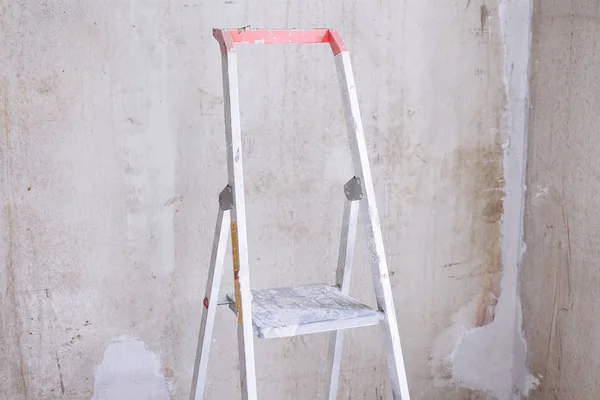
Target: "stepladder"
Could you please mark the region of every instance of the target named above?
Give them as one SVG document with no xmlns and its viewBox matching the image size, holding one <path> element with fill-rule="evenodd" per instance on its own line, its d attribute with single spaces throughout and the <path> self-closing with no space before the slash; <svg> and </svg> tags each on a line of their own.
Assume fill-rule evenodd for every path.
<svg viewBox="0 0 600 400">
<path fill-rule="evenodd" d="M 392 289 L 385 252 L 374 188 L 349 52 L 338 32 L 332 29 L 235 29 L 213 29 L 213 34 L 221 49 L 228 180 L 227 184 L 218 197 L 217 218 L 210 260 L 190 395 L 191 400 L 203 399 L 216 314 L 218 305 L 228 305 L 236 317 L 241 395 L 244 400 L 258 400 L 254 346 L 254 336 L 264 339 L 289 337 L 325 332 L 330 335 L 328 355 L 326 393 L 328 400 L 336 399 L 341 366 L 345 330 L 380 324 L 383 330 L 384 346 L 393 399 L 410 400 L 409 392 Z M 335 282 L 252 290 L 250 286 L 250 272 L 247 232 L 237 69 L 236 46 L 242 44 L 285 44 L 289 43 L 328 44 L 334 56 L 354 173 L 340 191 L 340 202 L 343 202 L 342 225 Z M 363 224 L 377 307 L 373 309 L 349 295 L 355 245 L 359 219 Z M 229 237 L 231 240 L 234 292 L 223 297 L 219 295 Z"/>
</svg>

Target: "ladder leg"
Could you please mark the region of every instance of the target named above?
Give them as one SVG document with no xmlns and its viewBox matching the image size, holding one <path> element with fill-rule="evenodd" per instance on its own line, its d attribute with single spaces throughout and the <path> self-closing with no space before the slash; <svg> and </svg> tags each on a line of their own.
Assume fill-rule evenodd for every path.
<svg viewBox="0 0 600 400">
<path fill-rule="evenodd" d="M 341 51 L 335 58 L 345 117 L 349 136 L 355 175 L 361 178 L 364 194 L 361 207 L 366 227 L 366 235 L 368 247 L 372 262 L 372 273 L 378 307 L 386 315 L 382 325 L 386 339 L 388 364 L 394 400 L 410 400 L 409 393 L 394 304 L 391 286 L 376 202 L 374 188 L 369 163 L 352 68 L 348 51 Z"/>
<path fill-rule="evenodd" d="M 225 120 L 227 151 L 228 179 L 229 185 L 233 190 L 233 207 L 231 215 L 231 232 L 235 295 L 235 300 L 237 319 L 238 346 L 242 400 L 256 400 L 257 396 L 251 303 L 249 264 L 247 240 L 244 185 L 242 157 L 242 147 L 238 92 L 237 64 L 235 51 L 226 50 L 222 56 Z"/>
<path fill-rule="evenodd" d="M 220 203 L 215 230 L 204 300 L 197 351 L 194 367 L 190 396 L 190 400 L 201 400 L 203 395 L 214 326 L 216 310 L 223 269 L 227 240 L 229 235 L 230 213 L 231 206 L 223 203 L 222 198 L 227 188 L 221 194 Z"/>
<path fill-rule="evenodd" d="M 336 283 L 342 293 L 347 295 L 349 293 L 354 254 L 356 231 L 357 227 L 358 213 L 360 203 L 351 197 L 349 187 L 357 178 L 352 178 L 346 185 L 345 190 L 347 198 L 344 205 L 342 228 L 336 276 Z M 326 376 L 328 377 L 327 388 L 329 400 L 335 400 L 337 396 L 344 336 L 344 330 L 338 330 L 330 334 L 330 338 L 328 356 L 328 366 L 329 370 Z"/>
</svg>

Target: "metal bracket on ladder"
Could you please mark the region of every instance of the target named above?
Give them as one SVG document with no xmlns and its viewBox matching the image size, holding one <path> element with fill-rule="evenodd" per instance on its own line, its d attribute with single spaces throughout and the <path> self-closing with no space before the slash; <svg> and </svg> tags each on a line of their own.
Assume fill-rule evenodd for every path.
<svg viewBox="0 0 600 400">
<path fill-rule="evenodd" d="M 336 399 L 340 370 L 344 330 L 378 324 L 382 325 L 386 342 L 386 351 L 393 398 L 399 400 L 410 400 L 394 304 L 371 173 L 349 53 L 337 31 L 329 29 L 284 30 L 214 29 L 213 34 L 220 46 L 222 59 L 228 175 L 228 184 L 219 196 L 219 206 L 206 289 L 190 398 L 194 400 L 202 400 L 217 305 L 226 304 L 237 314 L 238 344 L 242 398 L 246 400 L 257 400 L 257 393 L 253 335 L 263 338 L 275 338 L 330 331 L 328 384 L 326 389 L 330 400 Z M 355 174 L 344 186 L 345 197 L 339 254 L 335 285 L 317 284 L 257 290 L 250 289 L 242 158 L 236 55 L 235 43 L 276 44 L 299 43 L 328 43 L 334 55 Z M 377 303 L 376 311 L 349 296 L 350 282 L 359 210 L 363 217 Z M 234 283 L 235 291 L 224 298 L 218 298 L 227 241 L 231 232 Z"/>
</svg>

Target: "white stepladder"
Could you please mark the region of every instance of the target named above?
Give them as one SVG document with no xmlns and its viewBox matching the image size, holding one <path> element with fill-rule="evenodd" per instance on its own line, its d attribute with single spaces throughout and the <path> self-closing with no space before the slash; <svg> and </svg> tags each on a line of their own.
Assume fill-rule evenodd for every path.
<svg viewBox="0 0 600 400">
<path fill-rule="evenodd" d="M 282 30 L 230 29 L 214 29 L 213 34 L 221 46 L 222 62 L 228 173 L 228 183 L 219 196 L 219 207 L 212 251 L 190 396 L 191 400 L 202 400 L 217 305 L 228 304 L 237 315 L 238 347 L 242 396 L 243 400 L 257 400 L 257 392 L 253 335 L 263 338 L 280 338 L 312 333 L 330 332 L 329 360 L 327 390 L 329 400 L 336 399 L 339 378 L 344 330 L 379 324 L 383 326 L 393 398 L 397 400 L 410 400 L 394 304 L 371 173 L 349 53 L 337 31 L 329 29 Z M 285 44 L 290 43 L 328 43 L 334 55 L 354 167 L 354 175 L 344 186 L 345 202 L 335 285 L 317 284 L 259 290 L 250 290 L 248 251 L 242 159 L 242 150 L 235 43 Z M 378 309 L 372 309 L 349 296 L 351 274 L 359 209 L 362 213 Z M 231 232 L 234 285 L 234 294 L 218 299 L 227 241 Z"/>
</svg>

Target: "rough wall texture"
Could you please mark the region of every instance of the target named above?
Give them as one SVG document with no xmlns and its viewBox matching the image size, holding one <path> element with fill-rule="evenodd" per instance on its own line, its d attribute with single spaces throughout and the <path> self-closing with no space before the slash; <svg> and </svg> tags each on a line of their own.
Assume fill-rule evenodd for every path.
<svg viewBox="0 0 600 400">
<path fill-rule="evenodd" d="M 598 70 L 600 63 L 600 9 L 597 2 L 576 0 L 552 2 L 536 1 L 534 17 L 531 94 L 532 99 L 527 180 L 528 189 L 525 225 L 527 250 L 522 280 L 525 334 L 528 340 L 528 359 L 533 372 L 542 377 L 540 386 L 531 398 L 568 400 L 597 398 L 600 391 L 600 363 L 600 343 L 597 339 L 600 309 L 600 276 L 598 269 L 600 218 L 598 208 L 600 188 L 598 156 L 600 149 L 598 138 L 600 119 L 597 102 L 600 85 Z"/>
<path fill-rule="evenodd" d="M 48 1 L 3 1 L 0 11 L 0 151 L 1 234 L 0 303 L 0 398 L 20 399 L 184 399 L 189 390 L 218 193 L 226 182 L 220 56 L 210 28 L 239 26 L 272 27 L 332 26 L 339 29 L 351 51 L 376 186 L 413 399 L 483 399 L 489 396 L 459 387 L 452 376 L 451 354 L 464 331 L 491 323 L 500 289 L 500 223 L 502 215 L 504 90 L 497 4 L 493 1 L 346 2 L 331 6 L 322 2 L 200 1 Z M 343 198 L 341 187 L 351 174 L 334 65 L 327 47 L 257 47 L 239 49 L 240 91 L 245 153 L 252 279 L 256 287 L 325 281 L 333 282 Z M 323 395 L 327 335 L 316 335 L 286 340 L 256 341 L 259 394 L 268 399 L 312 399 Z M 351 331 L 346 341 L 340 398 L 372 399 L 389 397 L 379 328 Z M 234 320 L 228 310 L 219 311 L 207 395 L 211 400 L 239 397 Z M 373 304 L 369 268 L 360 246 L 352 294 Z M 596 28 L 591 21 L 562 19 L 582 36 Z M 224 291 L 231 288 L 231 274 L 225 274 Z M 554 346 L 562 338 L 555 324 Z M 566 296 L 568 284 L 561 283 L 561 296 Z M 551 312 L 570 305 L 568 298 Z M 573 92 L 571 101 L 587 101 Z M 593 315 L 590 307 L 576 317 Z M 595 81 L 580 82 L 591 90 Z"/>
</svg>

